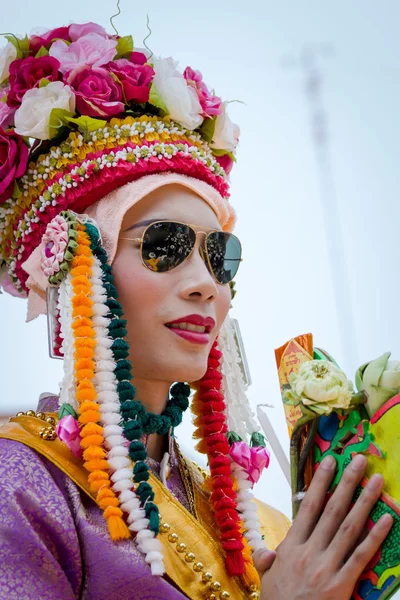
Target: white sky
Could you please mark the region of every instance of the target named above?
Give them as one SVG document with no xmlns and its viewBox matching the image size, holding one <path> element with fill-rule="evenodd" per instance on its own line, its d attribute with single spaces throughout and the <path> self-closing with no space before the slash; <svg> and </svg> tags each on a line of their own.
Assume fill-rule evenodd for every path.
<svg viewBox="0 0 400 600">
<path fill-rule="evenodd" d="M 139 47 L 146 33 L 146 13 L 148 9 L 153 33 L 148 43 L 155 54 L 172 57 L 202 71 L 206 82 L 225 99 L 241 99 L 246 105 L 230 104 L 230 115 L 242 126 L 237 166 L 232 176 L 232 201 L 239 215 L 237 233 L 242 240 L 245 258 L 239 274 L 233 316 L 239 318 L 254 382 L 249 392 L 252 405 L 268 402 L 276 407 L 268 413 L 286 451 L 288 441 L 277 379 L 273 350 L 292 336 L 311 331 L 317 344 L 330 351 L 352 377 L 357 366 L 387 350 L 400 357 L 400 343 L 396 334 L 398 303 L 399 144 L 400 68 L 398 27 L 400 8 L 396 0 L 363 0 L 323 2 L 316 0 L 264 2 L 231 0 L 210 5 L 177 0 L 147 4 L 121 0 L 122 16 L 114 21 L 121 35 L 132 34 Z M 58 391 L 62 362 L 48 360 L 45 319 L 24 325 L 25 303 L 3 295 L 0 299 L 0 357 L 2 388 L 0 414 L 35 407 L 40 391 Z M 298 55 L 305 44 L 330 44 L 332 56 L 323 61 L 324 84 L 323 97 L 329 120 L 330 148 L 341 232 L 332 220 L 326 233 L 303 79 L 300 69 L 283 69 L 284 57 Z M 116 4 L 112 0 L 91 0 L 57 3 L 46 0 L 20 0 L 8 4 L 0 26 L 6 31 L 24 34 L 34 27 L 49 27 L 94 20 L 106 26 Z M 255 489 L 259 498 L 290 514 L 290 490 L 273 457 L 270 467 Z M 348 304 L 341 282 L 345 280 L 340 261 L 328 255 L 327 236 L 342 247 L 354 319 L 348 321 Z M 177 433 L 183 448 L 190 448 L 190 415 Z M 341 345 L 340 332 L 343 328 L 352 344 Z"/>
</svg>

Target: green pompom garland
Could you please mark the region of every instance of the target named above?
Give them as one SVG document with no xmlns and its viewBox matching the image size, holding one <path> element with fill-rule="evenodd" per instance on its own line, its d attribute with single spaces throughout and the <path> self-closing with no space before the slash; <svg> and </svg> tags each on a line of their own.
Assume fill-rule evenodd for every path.
<svg viewBox="0 0 400 600">
<path fill-rule="evenodd" d="M 123 317 L 123 310 L 118 298 L 111 267 L 107 262 L 107 254 L 101 245 L 98 230 L 91 223 L 86 223 L 86 229 L 91 241 L 91 250 L 100 262 L 102 270 L 102 277 L 107 296 L 106 304 L 109 310 L 106 316 L 109 320 L 108 332 L 113 341 L 111 348 L 115 362 L 114 374 L 118 382 L 117 390 L 121 406 L 120 414 L 123 420 L 124 435 L 129 442 L 129 455 L 134 464 L 133 471 L 133 481 L 137 484 L 136 493 L 149 521 L 149 529 L 158 535 L 160 527 L 160 520 L 158 508 L 154 502 L 154 492 L 148 482 L 149 476 L 149 469 L 145 462 L 147 454 L 144 444 L 140 441 L 143 435 L 156 433 L 164 435 L 181 423 L 183 411 L 187 410 L 189 403 L 190 387 L 184 383 L 175 383 L 170 390 L 171 396 L 162 415 L 157 415 L 146 411 L 143 405 L 135 399 L 136 389 L 131 383 L 132 377 L 131 363 L 127 359 L 129 355 L 129 344 L 124 338 L 127 334 L 126 321 Z"/>
</svg>

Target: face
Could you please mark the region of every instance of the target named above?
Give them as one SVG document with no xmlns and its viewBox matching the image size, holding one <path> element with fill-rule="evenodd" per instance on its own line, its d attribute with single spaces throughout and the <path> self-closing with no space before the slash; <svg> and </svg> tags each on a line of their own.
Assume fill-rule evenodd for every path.
<svg viewBox="0 0 400 600">
<path fill-rule="evenodd" d="M 153 272 L 143 265 L 140 254 L 140 243 L 120 239 L 116 256 L 113 263 L 113 271 L 120 298 L 128 324 L 128 338 L 130 344 L 134 378 L 168 382 L 181 381 L 193 382 L 199 380 L 205 373 L 210 349 L 229 310 L 231 297 L 229 284 L 221 285 L 214 280 L 200 254 L 199 249 L 204 243 L 204 234 L 198 233 L 194 250 L 188 259 L 170 271 L 162 273 Z M 141 238 L 146 225 L 134 226 L 144 221 L 171 220 L 192 224 L 197 231 L 221 230 L 215 214 L 208 204 L 193 192 L 181 186 L 169 185 L 154 191 L 128 211 L 123 221 L 120 238 Z M 205 333 L 188 331 L 185 324 L 176 324 L 180 321 L 193 324 L 198 317 L 208 319 Z"/>
</svg>

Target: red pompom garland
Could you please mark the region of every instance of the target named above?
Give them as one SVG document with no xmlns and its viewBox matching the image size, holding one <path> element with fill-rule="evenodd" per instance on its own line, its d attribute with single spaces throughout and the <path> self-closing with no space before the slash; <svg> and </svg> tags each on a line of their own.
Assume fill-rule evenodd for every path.
<svg viewBox="0 0 400 600">
<path fill-rule="evenodd" d="M 215 342 L 209 356 L 207 371 L 199 383 L 199 387 L 195 401 L 197 417 L 195 421 L 197 428 L 195 437 L 200 438 L 199 449 L 205 449 L 208 455 L 212 488 L 211 501 L 213 505 L 216 521 L 220 530 L 222 546 L 226 555 L 226 566 L 230 576 L 242 576 L 245 569 L 243 554 L 244 546 L 242 536 L 240 519 L 237 510 L 236 494 L 230 468 L 229 445 L 226 435 L 227 431 L 224 396 L 221 392 L 222 376 L 219 371 L 222 354 L 217 347 L 217 342 Z"/>
</svg>

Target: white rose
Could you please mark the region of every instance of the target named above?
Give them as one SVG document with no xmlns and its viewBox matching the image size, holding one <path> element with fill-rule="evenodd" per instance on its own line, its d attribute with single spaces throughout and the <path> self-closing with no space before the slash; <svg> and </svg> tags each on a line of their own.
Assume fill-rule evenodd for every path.
<svg viewBox="0 0 400 600">
<path fill-rule="evenodd" d="M 9 67 L 12 62 L 17 58 L 17 51 L 14 45 L 10 41 L 2 50 L 0 53 L 0 85 L 9 77 Z"/>
<path fill-rule="evenodd" d="M 229 152 L 234 152 L 239 140 L 240 130 L 239 126 L 232 122 L 226 110 L 226 103 L 221 103 L 222 113 L 217 116 L 215 130 L 211 144 L 213 148 L 220 150 L 225 150 Z"/>
<path fill-rule="evenodd" d="M 75 112 L 75 96 L 69 86 L 65 85 L 61 82 L 50 82 L 47 86 L 40 88 L 35 88 L 27 91 L 24 96 L 20 107 L 15 114 L 15 132 L 21 135 L 38 139 L 45 140 L 50 138 L 49 125 L 51 111 L 54 109 L 63 109 L 73 113 Z"/>
<path fill-rule="evenodd" d="M 156 90 L 160 98 L 167 108 L 171 118 L 189 130 L 194 130 L 201 124 L 203 120 L 201 107 L 196 90 L 192 87 L 187 85 L 185 78 L 177 69 L 178 63 L 171 58 L 163 59 L 159 58 L 153 60 L 154 64 L 155 75 L 153 81 Z"/>
</svg>

